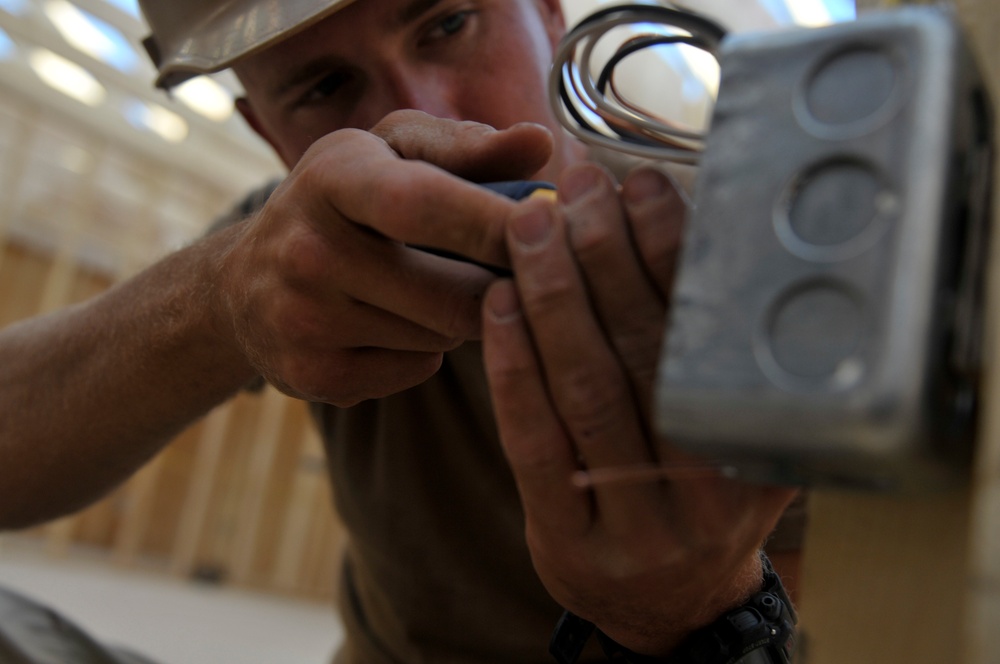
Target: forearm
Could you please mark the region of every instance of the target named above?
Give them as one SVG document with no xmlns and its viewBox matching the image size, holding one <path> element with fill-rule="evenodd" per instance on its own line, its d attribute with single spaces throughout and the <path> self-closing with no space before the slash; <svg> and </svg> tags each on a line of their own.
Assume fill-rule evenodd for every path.
<svg viewBox="0 0 1000 664">
<path fill-rule="evenodd" d="M 134 278 L 85 303 L 46 316 L 20 322 L 0 332 L 0 496 L 0 528 L 22 527 L 72 511 L 102 496 L 146 462 L 179 431 L 250 379 L 253 372 L 213 317 L 218 313 L 210 289 L 216 282 L 217 259 L 227 239 L 220 235 L 173 255 Z"/>
</svg>

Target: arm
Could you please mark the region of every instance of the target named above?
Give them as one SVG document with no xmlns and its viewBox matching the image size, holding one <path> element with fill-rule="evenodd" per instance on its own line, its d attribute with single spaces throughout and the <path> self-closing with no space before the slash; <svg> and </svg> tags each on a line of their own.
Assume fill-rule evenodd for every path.
<svg viewBox="0 0 1000 664">
<path fill-rule="evenodd" d="M 405 111 L 391 116 L 372 132 L 340 131 L 319 140 L 257 215 L 163 260 L 135 278 L 86 303 L 0 330 L 0 528 L 22 527 L 74 510 L 96 499 L 128 477 L 183 428 L 259 374 L 290 395 L 343 405 L 405 389 L 435 373 L 444 351 L 480 334 L 480 302 L 493 274 L 474 265 L 440 258 L 408 247 L 402 243 L 431 245 L 498 263 L 506 262 L 501 228 L 514 203 L 447 173 L 486 178 L 524 177 L 544 164 L 551 140 L 545 130 L 525 125 L 500 133 L 480 125 L 457 124 Z"/>
<path fill-rule="evenodd" d="M 510 221 L 508 242 L 516 282 L 498 282 L 486 296 L 484 318 L 485 354 L 502 440 L 519 486 L 526 513 L 526 534 L 537 572 L 554 598 L 570 611 L 596 624 L 606 635 L 637 653 L 667 655 L 690 632 L 707 624 L 760 589 L 762 575 L 758 549 L 793 496 L 793 491 L 744 485 L 723 477 L 678 451 L 649 431 L 653 384 L 683 208 L 679 194 L 654 170 L 639 171 L 625 181 L 620 198 L 611 179 L 592 164 L 571 170 L 559 184 L 561 206 L 525 203 Z M 595 477 L 610 469 L 656 468 L 665 465 L 700 469 L 634 482 L 611 482 L 580 488 L 571 481 L 582 467 Z"/>
<path fill-rule="evenodd" d="M 144 463 L 180 429 L 233 392 L 253 375 L 249 366 L 215 330 L 204 301 L 221 236 L 182 251 L 134 278 L 87 302 L 44 316 L 17 323 L 0 332 L 0 487 L 0 527 L 22 527 L 74 510 L 99 497 Z"/>
</svg>

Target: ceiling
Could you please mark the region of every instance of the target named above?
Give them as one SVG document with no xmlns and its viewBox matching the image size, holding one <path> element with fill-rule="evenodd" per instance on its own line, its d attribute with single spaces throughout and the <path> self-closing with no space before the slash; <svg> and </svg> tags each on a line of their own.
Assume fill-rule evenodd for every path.
<svg viewBox="0 0 1000 664">
<path fill-rule="evenodd" d="M 231 101 L 225 100 L 222 118 L 210 119 L 182 101 L 152 87 L 155 71 L 138 44 L 147 33 L 133 0 L 0 0 L 0 28 L 8 39 L 0 38 L 0 82 L 16 93 L 62 111 L 112 139 L 195 170 L 211 180 L 230 185 L 257 180 L 262 172 L 277 172 L 281 170 L 269 150 L 245 128 L 241 119 L 231 113 Z M 102 98 L 91 104 L 75 99 L 51 87 L 39 74 L 39 60 L 52 55 L 76 64 L 88 72 L 104 91 Z M 175 122 L 186 128 L 182 137 L 165 138 L 144 124 L 142 108 L 146 115 L 159 112 L 172 114 Z M 226 90 L 238 89 L 230 76 L 213 77 Z M 77 41 L 93 46 L 88 53 L 72 42 L 74 35 Z"/>
<path fill-rule="evenodd" d="M 284 171 L 270 151 L 232 111 L 232 98 L 239 86 L 229 73 L 197 79 L 171 96 L 152 87 L 155 72 L 139 44 L 147 32 L 133 0 L 0 0 L 0 242 L 6 234 L 84 256 L 85 261 L 118 274 L 129 271 L 121 265 L 137 265 L 198 235 L 208 221 L 244 192 Z M 854 0 L 694 0 L 690 3 L 736 30 L 753 29 L 795 22 L 842 20 L 853 16 Z M 568 20 L 572 23 L 607 0 L 565 0 Z"/>
<path fill-rule="evenodd" d="M 185 91 L 198 96 L 200 91 L 180 89 L 174 99 L 150 86 L 155 73 L 139 43 L 147 33 L 135 0 L 0 0 L 0 82 L 46 105 L 55 105 L 113 138 L 197 170 L 210 180 L 238 184 L 259 179 L 261 173 L 281 172 L 268 148 L 251 134 L 240 118 L 232 114 L 228 97 L 222 99 L 221 115 L 211 119 L 193 109 L 183 98 Z M 841 20 L 853 15 L 853 0 L 698 0 L 697 9 L 713 15 L 733 29 L 765 27 L 790 22 Z M 89 105 L 54 91 L 38 74 L 37 61 L 41 52 L 55 55 L 75 63 L 91 74 L 105 92 L 102 100 Z M 569 0 L 565 2 L 570 23 L 602 4 L 603 0 Z M 235 79 L 226 73 L 213 77 L 223 93 L 239 90 Z M 172 137 L 164 139 L 151 124 L 166 125 L 165 133 L 173 127 Z M 205 86 L 205 79 L 194 81 L 190 88 Z"/>
</svg>

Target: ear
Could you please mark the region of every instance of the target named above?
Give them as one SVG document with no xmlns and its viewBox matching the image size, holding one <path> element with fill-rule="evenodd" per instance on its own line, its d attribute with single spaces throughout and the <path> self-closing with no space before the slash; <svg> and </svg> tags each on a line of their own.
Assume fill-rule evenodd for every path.
<svg viewBox="0 0 1000 664">
<path fill-rule="evenodd" d="M 235 100 L 235 108 L 255 133 L 267 142 L 286 166 L 290 169 L 295 165 L 289 163 L 280 146 L 255 111 L 250 101 L 245 97 L 240 97 Z"/>
</svg>

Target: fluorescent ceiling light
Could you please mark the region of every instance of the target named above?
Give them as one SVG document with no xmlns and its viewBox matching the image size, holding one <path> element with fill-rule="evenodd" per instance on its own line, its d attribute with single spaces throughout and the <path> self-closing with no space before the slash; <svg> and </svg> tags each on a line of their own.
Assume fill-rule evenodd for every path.
<svg viewBox="0 0 1000 664">
<path fill-rule="evenodd" d="M 66 0 L 46 0 L 44 10 L 49 19 L 67 42 L 79 50 L 122 71 L 128 72 L 136 68 L 137 58 L 134 51 L 123 35 L 115 28 L 78 8 Z"/>
<path fill-rule="evenodd" d="M 11 14 L 18 15 L 23 13 L 28 4 L 27 0 L 0 0 L 0 9 L 1 9 Z"/>
<path fill-rule="evenodd" d="M 68 142 L 62 149 L 58 157 L 58 162 L 66 169 L 79 174 L 87 174 L 94 170 L 96 160 L 93 154 L 82 147 Z"/>
<path fill-rule="evenodd" d="M 137 0 L 107 0 L 108 3 L 120 9 L 126 13 L 136 18 L 140 18 L 140 11 Z"/>
<path fill-rule="evenodd" d="M 797 24 L 808 27 L 818 27 L 831 24 L 834 20 L 832 15 L 824 0 L 786 0 L 786 5 L 793 21 Z"/>
<path fill-rule="evenodd" d="M 124 114 L 127 120 L 135 127 L 153 132 L 165 140 L 172 143 L 178 143 L 184 140 L 188 134 L 188 126 L 186 121 L 179 115 L 159 105 L 136 100 L 132 100 L 124 109 Z"/>
<path fill-rule="evenodd" d="M 0 60 L 6 59 L 12 56 L 16 52 L 17 47 L 11 38 L 0 28 Z"/>
<path fill-rule="evenodd" d="M 37 48 L 32 51 L 29 57 L 29 63 L 32 68 L 41 79 L 51 87 L 87 105 L 95 107 L 101 104 L 107 95 L 104 88 L 91 73 L 82 67 L 46 49 Z"/>
<path fill-rule="evenodd" d="M 217 122 L 223 122 L 229 119 L 233 112 L 233 99 L 231 94 L 213 80 L 204 76 L 200 76 L 192 79 L 177 87 L 172 94 L 197 113 Z"/>
<path fill-rule="evenodd" d="M 718 96 L 718 92 L 720 80 L 720 68 L 715 56 L 701 49 L 688 46 L 683 46 L 679 49 L 687 66 L 696 79 L 703 85 L 706 92 L 714 99 Z"/>
<path fill-rule="evenodd" d="M 826 7 L 834 21 L 839 22 L 854 20 L 857 18 L 857 4 L 855 0 L 825 0 Z"/>
</svg>

